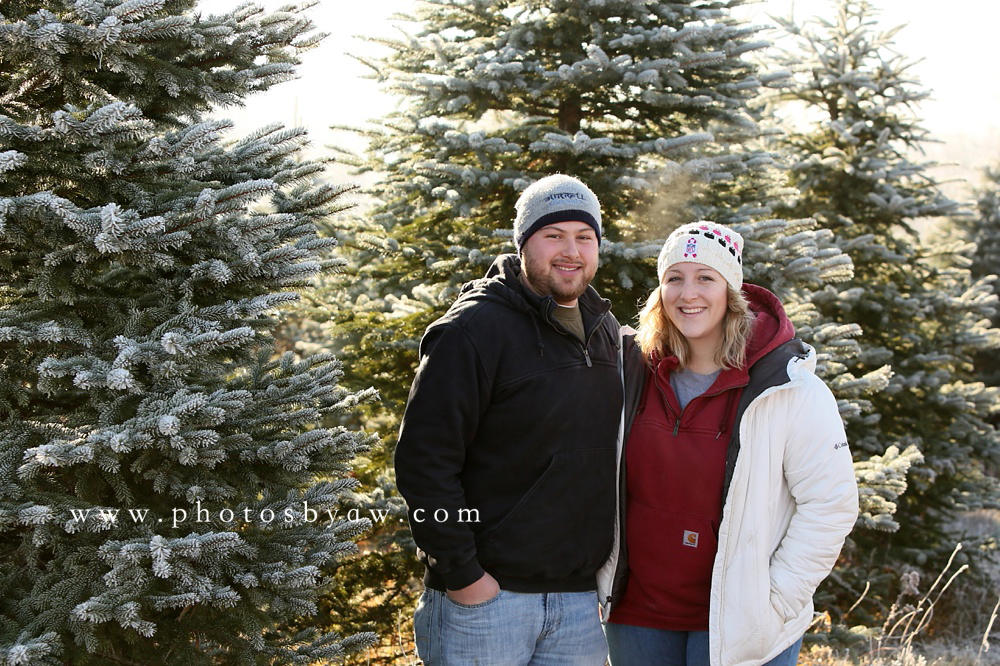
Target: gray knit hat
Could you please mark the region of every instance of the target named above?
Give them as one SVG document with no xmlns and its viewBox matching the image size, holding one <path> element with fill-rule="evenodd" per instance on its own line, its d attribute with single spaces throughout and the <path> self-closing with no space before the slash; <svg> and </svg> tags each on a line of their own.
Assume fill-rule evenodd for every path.
<svg viewBox="0 0 1000 666">
<path fill-rule="evenodd" d="M 514 239 L 518 254 L 531 235 L 543 227 L 559 222 L 572 221 L 584 222 L 594 229 L 599 243 L 602 235 L 602 228 L 600 204 L 596 196 L 586 185 L 576 178 L 560 174 L 554 174 L 537 181 L 524 190 L 515 205 L 516 215 L 514 223 Z"/>
<path fill-rule="evenodd" d="M 667 270 L 676 263 L 689 262 L 702 264 L 718 271 L 734 290 L 739 291 L 743 283 L 742 255 L 743 239 L 741 235 L 730 228 L 708 221 L 685 224 L 672 232 L 664 244 L 657 261 L 657 274 L 661 283 Z"/>
</svg>

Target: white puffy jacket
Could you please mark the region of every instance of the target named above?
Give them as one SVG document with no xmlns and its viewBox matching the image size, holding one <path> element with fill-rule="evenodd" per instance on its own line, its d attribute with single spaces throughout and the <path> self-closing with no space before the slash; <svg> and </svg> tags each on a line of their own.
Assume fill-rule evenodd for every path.
<svg viewBox="0 0 1000 666">
<path fill-rule="evenodd" d="M 823 381 L 815 375 L 816 355 L 812 347 L 796 339 L 775 350 L 755 364 L 738 412 L 738 438 L 731 446 L 738 447 L 719 532 L 717 553 L 712 576 L 709 628 L 711 666 L 756 665 L 766 663 L 801 637 L 813 619 L 813 593 L 835 564 L 844 541 L 858 515 L 858 496 L 852 460 L 835 398 Z M 622 552 L 624 529 L 616 529 L 617 538 L 610 559 L 598 574 L 598 590 L 605 618 L 620 595 L 626 564 Z M 619 480 L 624 485 L 622 450 L 632 415 L 624 414 L 619 443 Z M 624 524 L 619 506 L 618 524 Z"/>
</svg>

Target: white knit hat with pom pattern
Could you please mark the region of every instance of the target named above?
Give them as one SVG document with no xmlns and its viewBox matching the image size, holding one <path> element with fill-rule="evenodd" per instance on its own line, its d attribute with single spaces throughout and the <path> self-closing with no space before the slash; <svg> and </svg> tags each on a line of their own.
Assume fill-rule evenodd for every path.
<svg viewBox="0 0 1000 666">
<path fill-rule="evenodd" d="M 702 221 L 683 225 L 670 234 L 662 248 L 657 261 L 657 269 L 658 279 L 662 282 L 666 271 L 675 264 L 685 262 L 703 264 L 719 272 L 726 281 L 734 290 L 739 291 L 743 283 L 742 255 L 743 239 L 741 235 L 728 227 L 707 221 Z"/>
</svg>

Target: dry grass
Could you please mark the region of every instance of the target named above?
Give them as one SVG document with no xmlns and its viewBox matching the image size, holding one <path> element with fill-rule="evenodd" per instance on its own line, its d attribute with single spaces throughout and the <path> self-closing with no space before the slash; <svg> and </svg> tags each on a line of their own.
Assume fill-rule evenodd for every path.
<svg viewBox="0 0 1000 666">
<path fill-rule="evenodd" d="M 954 560 L 961 547 L 959 543 L 947 567 L 924 593 L 917 589 L 918 578 L 903 573 L 901 579 L 904 589 L 883 626 L 877 630 L 870 630 L 869 649 L 861 654 L 840 652 L 828 646 L 816 646 L 801 653 L 798 664 L 806 666 L 1000 666 L 1000 561 L 995 560 L 983 573 L 988 583 L 963 582 L 966 566 L 954 567 Z M 955 523 L 955 537 L 960 538 L 971 536 L 991 538 L 1000 542 L 1000 510 L 983 510 L 968 513 Z M 935 617 L 935 610 L 942 610 L 946 617 Z M 933 622 L 936 630 L 933 635 L 928 631 Z M 918 600 L 910 604 L 904 600 L 910 597 Z"/>
<path fill-rule="evenodd" d="M 865 633 L 871 637 L 866 651 L 841 651 L 826 645 L 803 648 L 798 661 L 799 666 L 1000 666 L 1000 561 L 995 561 L 985 573 L 991 582 L 985 585 L 962 581 L 967 566 L 954 566 L 954 560 L 961 547 L 960 543 L 947 566 L 926 591 L 918 590 L 918 578 L 903 574 L 904 589 L 882 627 L 865 629 Z M 419 663 L 414 656 L 410 623 L 401 617 L 392 645 L 365 655 L 354 655 L 349 664 L 391 664 L 395 666 L 413 666 Z M 955 526 L 956 537 L 971 535 L 992 537 L 1000 543 L 1000 510 L 984 510 L 967 513 Z M 935 611 L 942 611 L 942 600 L 947 600 L 947 618 L 935 617 Z M 948 632 L 937 629 L 931 634 L 932 619 L 934 625 L 948 625 Z"/>
</svg>

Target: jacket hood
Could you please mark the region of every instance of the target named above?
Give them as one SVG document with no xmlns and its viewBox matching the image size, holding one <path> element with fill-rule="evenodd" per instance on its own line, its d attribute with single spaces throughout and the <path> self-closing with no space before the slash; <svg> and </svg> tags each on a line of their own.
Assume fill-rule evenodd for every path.
<svg viewBox="0 0 1000 666">
<path fill-rule="evenodd" d="M 747 367 L 752 366 L 766 354 L 792 339 L 794 335 L 794 326 L 787 316 L 781 303 L 775 295 L 765 288 L 750 284 L 744 284 L 741 290 L 749 303 L 751 311 L 755 314 L 755 323 L 748 342 L 747 357 Z"/>
</svg>

